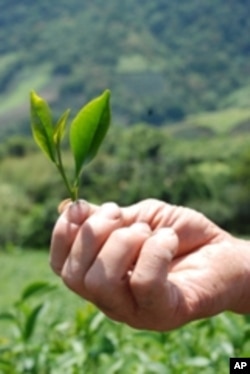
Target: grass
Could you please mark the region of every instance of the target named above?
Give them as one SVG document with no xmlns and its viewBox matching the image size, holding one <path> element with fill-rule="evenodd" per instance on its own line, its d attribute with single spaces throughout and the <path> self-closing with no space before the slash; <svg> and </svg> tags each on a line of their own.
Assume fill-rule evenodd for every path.
<svg viewBox="0 0 250 374">
<path fill-rule="evenodd" d="M 1 75 L 1 74 L 5 74 L 6 68 L 13 63 L 18 61 L 20 58 L 20 53 L 12 52 L 14 53 L 9 53 L 1 56 L 0 63 L 0 77 Z"/>
<path fill-rule="evenodd" d="M 250 122 L 250 109 L 246 108 L 234 107 L 230 107 L 232 108 L 220 110 L 212 112 L 202 112 L 198 114 L 192 115 L 187 116 L 187 118 L 181 122 L 166 126 L 167 133 L 174 137 L 183 139 L 190 140 L 198 138 L 202 138 L 226 136 L 231 136 L 232 131 L 237 130 L 240 135 L 241 131 L 241 125 L 245 123 Z M 243 131 L 243 135 L 245 136 L 246 132 Z"/>
<path fill-rule="evenodd" d="M 242 108 L 232 108 L 213 112 L 208 112 L 202 113 L 198 115 L 192 115 L 188 117 L 186 122 L 188 126 L 189 125 L 203 126 L 207 128 L 212 129 L 217 135 L 221 134 L 225 134 L 229 132 L 238 125 L 242 122 L 250 119 L 250 109 Z"/>
<path fill-rule="evenodd" d="M 0 278 L 0 309 L 1 311 L 5 310 L 13 304 L 17 300 L 23 289 L 32 282 L 41 281 L 45 280 L 54 284 L 57 286 L 57 290 L 47 296 L 53 303 L 54 312 L 61 314 L 62 318 L 73 317 L 75 310 L 83 305 L 83 301 L 75 295 L 67 290 L 58 277 L 51 271 L 49 264 L 49 255 L 47 251 L 36 251 L 14 250 L 14 252 L 10 251 L 8 252 L 0 251 L 0 258 L 1 267 Z M 63 309 L 62 306 L 62 300 L 63 302 Z"/>
<path fill-rule="evenodd" d="M 27 110 L 27 106 L 29 99 L 29 93 L 32 88 L 40 90 L 50 82 L 51 75 L 50 74 L 51 64 L 46 64 L 39 69 L 39 70 L 35 68 L 33 69 L 30 68 L 22 71 L 18 77 L 14 87 L 12 87 L 7 94 L 0 95 L 1 104 L 0 109 L 0 116 L 3 116 L 11 110 L 15 110 L 16 108 L 20 111 L 21 110 Z"/>
<path fill-rule="evenodd" d="M 250 106 L 250 84 L 246 85 L 237 90 L 233 91 L 226 99 L 222 101 L 221 106 L 224 107 L 232 107 L 245 108 L 249 108 Z"/>
<path fill-rule="evenodd" d="M 132 55 L 124 55 L 119 58 L 117 69 L 117 72 L 121 74 L 124 73 L 131 73 L 154 72 L 160 72 L 162 69 L 164 65 L 164 61 L 162 61 L 158 58 L 148 59 L 143 56 L 144 55 L 138 54 L 134 54 Z"/>
</svg>

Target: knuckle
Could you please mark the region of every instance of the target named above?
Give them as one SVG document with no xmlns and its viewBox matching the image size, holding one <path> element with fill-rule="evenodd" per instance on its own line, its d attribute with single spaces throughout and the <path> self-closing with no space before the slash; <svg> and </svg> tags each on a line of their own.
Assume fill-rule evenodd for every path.
<svg viewBox="0 0 250 374">
<path fill-rule="evenodd" d="M 86 275 L 84 279 L 84 287 L 89 294 L 95 299 L 99 299 L 98 298 L 103 291 L 102 286 L 103 282 L 101 282 L 99 277 L 95 276 L 90 270 Z"/>
<path fill-rule="evenodd" d="M 126 242 L 131 239 L 131 234 L 129 228 L 125 227 L 126 228 L 122 227 L 124 228 L 119 228 L 114 231 L 111 235 L 112 239 L 113 240 L 118 243 L 122 242 Z"/>
<path fill-rule="evenodd" d="M 120 219 L 122 214 L 121 211 L 120 207 L 115 203 L 113 202 L 105 202 L 107 203 L 102 204 L 99 209 L 99 214 L 103 215 L 107 218 L 113 219 L 114 220 L 118 220 Z"/>
<path fill-rule="evenodd" d="M 110 242 L 114 243 L 117 249 L 126 247 L 128 250 L 132 248 L 137 248 L 138 245 L 141 245 L 144 240 L 149 236 L 150 230 L 146 224 L 141 222 L 139 223 L 135 223 L 129 227 L 125 227 L 119 228 L 112 232 L 110 236 Z"/>
<path fill-rule="evenodd" d="M 108 294 L 112 294 L 116 292 L 118 285 L 118 278 L 114 276 L 110 275 L 102 275 L 101 272 L 97 273 L 93 271 L 92 273 L 91 269 L 86 275 L 84 279 L 84 287 L 88 293 L 92 295 L 97 298 L 103 296 L 107 293 Z"/>
<path fill-rule="evenodd" d="M 76 273 L 72 272 L 71 270 L 66 267 L 64 267 L 61 271 L 61 277 L 65 285 L 70 289 L 74 291 L 79 288 L 79 286 L 82 282 L 82 278 Z"/>
<path fill-rule="evenodd" d="M 139 306 L 144 308 L 148 308 L 153 306 L 155 302 L 155 295 L 159 293 L 160 290 L 163 289 L 163 285 L 161 281 L 161 280 L 156 277 L 155 278 L 145 277 L 139 274 L 134 275 L 136 276 L 132 276 L 130 283 L 130 286 L 136 301 Z"/>
<path fill-rule="evenodd" d="M 120 212 L 120 209 L 117 203 L 113 202 L 108 202 L 110 201 L 103 203 L 100 207 L 101 209 L 114 210 L 114 212 Z"/>
<path fill-rule="evenodd" d="M 104 280 L 100 277 L 90 272 L 85 276 L 84 282 L 84 286 L 85 290 L 88 295 L 90 301 L 94 303 L 99 309 L 106 313 L 108 312 L 112 313 L 116 313 L 118 306 L 118 302 L 115 297 L 111 297 L 110 295 L 116 295 L 116 287 L 114 287 L 114 282 L 112 282 L 112 279 L 106 279 Z"/>
<path fill-rule="evenodd" d="M 165 216 L 169 214 L 169 204 L 166 203 L 160 200 L 152 198 L 151 198 L 144 200 L 141 207 L 142 207 L 141 217 L 144 221 L 148 222 L 153 229 L 159 226 L 164 218 Z"/>
<path fill-rule="evenodd" d="M 144 203 L 148 205 L 155 204 L 160 205 L 164 204 L 162 201 L 155 198 L 148 198 L 144 200 Z"/>
<path fill-rule="evenodd" d="M 61 276 L 61 270 L 62 270 L 60 266 L 54 263 L 50 260 L 50 263 L 49 264 L 52 270 L 56 275 Z"/>
<path fill-rule="evenodd" d="M 138 296 L 145 297 L 150 294 L 151 294 L 155 287 L 157 286 L 158 282 L 157 282 L 153 279 L 146 279 L 142 274 L 138 273 L 132 277 L 130 281 L 130 285 L 133 290 L 134 293 Z"/>
<path fill-rule="evenodd" d="M 144 205 L 146 212 L 150 213 L 151 212 L 155 214 L 159 214 L 165 210 L 168 205 L 168 204 L 163 201 L 153 198 L 149 198 L 143 201 L 145 202 L 142 202 L 146 205 Z"/>
</svg>

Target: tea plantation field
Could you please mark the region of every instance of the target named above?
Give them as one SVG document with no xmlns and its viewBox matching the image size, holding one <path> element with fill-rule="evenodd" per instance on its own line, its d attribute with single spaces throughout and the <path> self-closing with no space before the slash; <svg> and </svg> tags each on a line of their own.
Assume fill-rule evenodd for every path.
<svg viewBox="0 0 250 374">
<path fill-rule="evenodd" d="M 228 374 L 229 356 L 250 356 L 250 318 L 226 313 L 209 320 L 196 322 L 169 333 L 159 333 L 134 330 L 122 324 L 113 323 L 91 305 L 84 302 L 67 290 L 51 271 L 48 265 L 48 253 L 44 251 L 0 251 L 1 268 L 0 282 L 0 374 L 14 373 L 57 374 L 61 373 L 72 374 L 84 373 L 89 374 L 119 373 L 124 374 L 169 374 L 193 374 L 200 372 L 207 374 Z"/>
</svg>

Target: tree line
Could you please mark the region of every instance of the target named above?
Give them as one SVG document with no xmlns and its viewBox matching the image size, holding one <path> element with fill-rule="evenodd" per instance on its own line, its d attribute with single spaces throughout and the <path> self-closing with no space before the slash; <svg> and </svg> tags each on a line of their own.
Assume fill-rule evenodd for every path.
<svg viewBox="0 0 250 374">
<path fill-rule="evenodd" d="M 82 177 L 81 197 L 98 204 L 108 201 L 114 201 L 121 205 L 129 205 L 146 198 L 157 198 L 173 204 L 185 205 L 201 211 L 222 227 L 240 235 L 249 235 L 250 209 L 250 167 L 249 136 L 240 134 L 233 137 L 226 136 L 194 139 L 190 140 L 172 138 L 165 127 L 155 128 L 145 125 L 136 125 L 127 129 L 113 127 L 106 139 L 96 160 L 87 167 Z M 12 137 L 1 146 L 0 177 L 1 209 L 4 213 L 1 218 L 0 233 L 1 246 L 18 245 L 24 248 L 43 248 L 48 247 L 52 228 L 57 217 L 57 206 L 60 200 L 68 197 L 64 186 L 56 172 L 46 159 L 35 149 L 31 139 L 24 137 Z M 66 146 L 64 161 L 68 170 L 72 170 L 72 160 Z"/>
<path fill-rule="evenodd" d="M 2 0 L 0 7 L 0 51 L 1 55 L 0 74 L 0 94 L 8 96 L 18 85 L 28 81 L 31 87 L 46 92 L 54 92 L 53 99 L 59 112 L 66 106 L 77 109 L 82 103 L 82 98 L 90 98 L 98 94 L 105 88 L 110 88 L 113 93 L 114 115 L 118 122 L 129 124 L 142 121 L 155 125 L 160 125 L 181 120 L 191 113 L 217 109 L 226 104 L 229 95 L 250 83 L 249 58 L 250 43 L 248 38 L 250 3 L 245 1 L 202 0 L 179 1 L 145 0 L 142 5 L 139 1 L 131 0 L 122 3 L 112 0 L 104 4 L 99 0 L 86 3 L 80 0 L 51 2 L 46 0 L 33 2 L 27 0 L 23 2 Z M 40 78 L 39 83 L 33 82 L 36 75 Z"/>
</svg>

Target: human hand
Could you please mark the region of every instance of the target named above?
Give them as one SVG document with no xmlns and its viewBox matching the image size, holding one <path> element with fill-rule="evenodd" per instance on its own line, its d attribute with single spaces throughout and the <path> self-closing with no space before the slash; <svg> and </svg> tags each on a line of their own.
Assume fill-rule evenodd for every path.
<svg viewBox="0 0 250 374">
<path fill-rule="evenodd" d="M 84 202 L 68 204 L 59 218 L 53 232 L 51 246 L 51 266 L 56 273 L 61 276 L 66 285 L 77 294 L 93 303 L 109 317 L 117 321 L 123 322 L 135 328 L 162 331 L 170 330 L 196 319 L 208 317 L 226 310 L 242 313 L 250 313 L 250 293 L 249 289 L 250 279 L 250 244 L 234 237 L 221 229 L 201 214 L 188 208 L 175 206 L 153 199 L 149 199 L 128 207 L 122 208 L 113 203 L 107 203 L 101 206 L 97 206 Z"/>
</svg>

